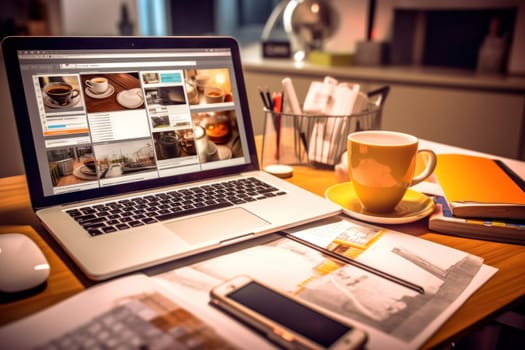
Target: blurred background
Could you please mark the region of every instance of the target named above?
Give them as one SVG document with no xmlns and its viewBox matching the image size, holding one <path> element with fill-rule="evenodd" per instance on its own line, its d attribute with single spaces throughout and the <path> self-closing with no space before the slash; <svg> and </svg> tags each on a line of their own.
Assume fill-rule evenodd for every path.
<svg viewBox="0 0 525 350">
<path fill-rule="evenodd" d="M 292 78 L 300 101 L 305 95 L 312 80 L 322 80 L 327 74 L 339 80 L 359 83 L 362 91 L 371 91 L 387 84 L 392 88 L 384 108 L 382 128 L 411 133 L 422 138 L 525 161 L 525 0 L 186 0 L 3 0 L 0 4 L 0 37 L 11 35 L 51 35 L 96 36 L 134 35 L 149 36 L 180 35 L 226 35 L 235 37 L 241 45 L 247 92 L 255 134 L 263 133 L 264 116 L 257 88 L 263 86 L 273 90 L 281 90 L 281 80 L 287 75 Z M 23 174 L 18 143 L 3 63 L 0 67 L 0 95 L 1 115 L 0 142 L 2 167 L 0 176 Z M 268 58 L 263 51 L 265 42 L 290 43 L 290 53 L 280 58 Z M 297 60 L 295 53 L 307 53 Z"/>
<path fill-rule="evenodd" d="M 359 82 L 362 90 L 372 90 L 387 84 L 392 88 L 383 113 L 383 128 L 407 132 L 426 139 L 481 151 L 501 156 L 525 160 L 525 0 L 185 0 L 1 0 L 0 5 L 0 38 L 10 35 L 51 35 L 96 36 L 134 35 L 149 36 L 178 35 L 227 35 L 235 37 L 241 43 L 247 91 L 255 133 L 262 133 L 263 113 L 257 87 L 264 86 L 274 90 L 281 89 L 281 80 L 286 75 L 292 76 L 299 97 L 304 96 L 312 80 L 322 80 L 326 74 L 343 81 Z M 24 174 L 4 66 L 0 63 L 0 177 Z M 508 348 L 509 344 L 523 344 L 524 332 L 508 328 L 502 330 L 513 336 L 499 338 L 499 346 L 492 346 L 499 337 L 479 336 L 472 347 L 458 345 L 456 349 L 481 349 Z M 269 59 L 262 54 L 262 44 L 265 40 L 279 42 L 299 42 L 284 59 Z M 322 52 L 317 57 L 325 62 L 294 62 L 293 54 L 300 50 Z"/>
<path fill-rule="evenodd" d="M 505 40 L 504 57 L 498 71 L 512 74 L 525 74 L 525 2 L 521 0 L 319 0 L 314 2 L 328 7 L 330 11 L 328 19 L 322 25 L 331 29 L 323 39 L 322 48 L 327 51 L 356 52 L 356 46 L 363 41 L 374 41 L 388 44 L 388 57 L 383 57 L 382 63 L 397 65 L 414 63 L 429 66 L 443 66 L 476 69 L 479 49 L 486 37 L 491 33 Z M 260 42 L 264 26 L 274 10 L 283 3 L 303 1 L 273 0 L 97 0 L 4 0 L 0 5 L 0 33 L 2 37 L 8 35 L 232 35 L 244 46 Z"/>
</svg>

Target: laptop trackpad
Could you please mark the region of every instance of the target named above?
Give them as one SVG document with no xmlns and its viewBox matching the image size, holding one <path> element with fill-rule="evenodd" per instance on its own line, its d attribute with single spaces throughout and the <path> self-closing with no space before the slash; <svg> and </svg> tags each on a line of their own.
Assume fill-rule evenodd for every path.
<svg viewBox="0 0 525 350">
<path fill-rule="evenodd" d="M 234 208 L 227 210 L 221 211 L 167 223 L 164 225 L 178 236 L 186 241 L 190 244 L 199 244 L 210 240 L 219 241 L 230 239 L 250 233 L 254 232 L 256 228 L 265 226 L 270 223 L 242 208 Z"/>
</svg>

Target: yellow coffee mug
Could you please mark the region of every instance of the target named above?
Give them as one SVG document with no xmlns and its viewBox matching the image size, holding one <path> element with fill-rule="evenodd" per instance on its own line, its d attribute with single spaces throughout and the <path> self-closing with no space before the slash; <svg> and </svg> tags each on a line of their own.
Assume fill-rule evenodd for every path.
<svg viewBox="0 0 525 350">
<path fill-rule="evenodd" d="M 372 130 L 351 133 L 348 137 L 348 171 L 354 192 L 364 208 L 370 212 L 383 213 L 391 212 L 401 200 L 409 187 L 423 181 L 432 174 L 436 165 L 436 154 L 430 150 L 418 150 L 419 139 L 414 136 L 398 132 Z M 425 152 L 426 163 L 424 169 L 415 176 L 416 158 L 418 154 Z"/>
</svg>

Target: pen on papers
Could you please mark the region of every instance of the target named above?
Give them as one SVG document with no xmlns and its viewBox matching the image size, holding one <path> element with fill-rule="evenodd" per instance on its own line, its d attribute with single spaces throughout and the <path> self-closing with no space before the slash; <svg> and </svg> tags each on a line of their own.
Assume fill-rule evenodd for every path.
<svg viewBox="0 0 525 350">
<path fill-rule="evenodd" d="M 307 246 L 333 258 L 371 273 L 408 288 L 417 292 L 424 295 L 424 288 L 420 286 L 413 283 L 392 275 L 388 273 L 375 268 L 358 261 L 336 253 L 330 250 L 307 241 L 291 234 L 284 232 L 279 232 L 283 235 L 288 238 Z"/>
</svg>

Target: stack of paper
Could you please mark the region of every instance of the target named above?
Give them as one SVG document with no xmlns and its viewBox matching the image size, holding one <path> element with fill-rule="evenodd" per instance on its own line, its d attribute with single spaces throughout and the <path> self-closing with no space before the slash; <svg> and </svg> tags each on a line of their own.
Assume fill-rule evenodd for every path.
<svg viewBox="0 0 525 350">
<path fill-rule="evenodd" d="M 216 348 L 240 348 L 263 349 L 275 348 L 273 343 L 228 315 L 209 305 L 209 291 L 218 284 L 240 274 L 249 275 L 286 293 L 290 293 L 338 315 L 367 333 L 369 337 L 367 349 L 417 349 L 480 287 L 497 272 L 495 268 L 485 265 L 480 257 L 409 235 L 354 221 L 344 217 L 336 217 L 293 229 L 289 234 L 312 243 L 306 245 L 278 234 L 257 241 L 251 246 L 152 277 L 142 275 L 121 278 L 93 287 L 42 312 L 0 328 L 0 349 L 43 347 L 60 343 L 73 345 L 75 341 L 121 341 L 115 334 L 126 330 L 124 340 L 136 342 L 137 346 L 161 348 L 215 344 Z M 313 244 L 421 287 L 419 292 L 357 266 L 329 256 L 310 246 Z M 122 324 L 123 314 L 127 321 Z"/>
</svg>

